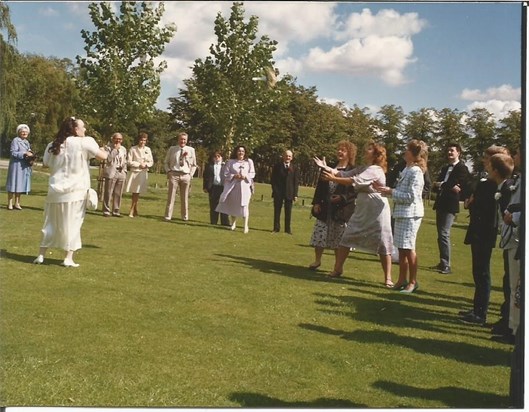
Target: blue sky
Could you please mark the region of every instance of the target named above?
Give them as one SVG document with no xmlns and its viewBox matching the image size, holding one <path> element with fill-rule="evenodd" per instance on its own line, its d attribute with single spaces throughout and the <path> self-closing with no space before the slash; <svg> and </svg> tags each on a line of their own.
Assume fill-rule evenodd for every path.
<svg viewBox="0 0 529 412">
<path fill-rule="evenodd" d="M 252 2 L 244 2 L 247 17 L 258 15 L 260 32 L 279 42 L 279 49 L 274 56 L 280 74 L 292 74 L 303 87 L 316 87 L 319 98 L 331 103 L 340 101 L 349 106 L 367 107 L 375 111 L 386 103 L 401 106 L 406 113 L 424 108 L 470 110 L 475 107 L 484 107 L 500 118 L 509 110 L 520 108 L 521 90 L 521 2 Z M 8 2 L 12 20 L 17 30 L 19 51 L 47 56 L 66 57 L 75 61 L 75 56 L 84 54 L 84 43 L 80 35 L 81 29 L 93 30 L 88 13 L 88 2 Z M 213 21 L 219 11 L 228 18 L 232 2 L 165 2 L 164 23 L 176 23 L 178 30 L 163 56 L 169 66 L 162 78 L 162 94 L 156 106 L 167 110 L 167 97 L 176 96 L 183 80 L 190 76 L 193 60 L 207 57 L 210 44 L 216 41 L 213 31 Z"/>
</svg>

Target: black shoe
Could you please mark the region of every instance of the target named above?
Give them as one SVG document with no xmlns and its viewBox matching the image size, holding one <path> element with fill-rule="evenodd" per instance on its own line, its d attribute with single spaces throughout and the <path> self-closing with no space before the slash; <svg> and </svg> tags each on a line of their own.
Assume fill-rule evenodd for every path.
<svg viewBox="0 0 529 412">
<path fill-rule="evenodd" d="M 505 335 L 501 335 L 493 336 L 492 335 L 491 340 L 496 342 L 514 345 L 515 341 L 515 336 L 511 334 L 507 334 Z"/>
<path fill-rule="evenodd" d="M 287 231 L 284 233 L 291 235 L 293 235 L 292 231 Z"/>
<path fill-rule="evenodd" d="M 512 334 L 512 330 L 505 323 L 499 322 L 495 324 L 494 324 L 491 329 L 491 333 L 494 335 L 507 335 Z"/>
<path fill-rule="evenodd" d="M 438 264 L 434 266 L 430 266 L 429 269 L 438 270 L 440 270 L 444 267 L 443 264 L 439 263 Z"/>
<path fill-rule="evenodd" d="M 472 324 L 484 326 L 486 322 L 487 321 L 483 318 L 476 315 L 472 312 L 472 313 L 462 317 L 460 319 L 462 322 Z"/>
<path fill-rule="evenodd" d="M 452 272 L 450 267 L 448 266 L 446 266 L 444 267 L 440 269 L 439 268 L 439 273 L 442 274 L 451 274 Z"/>
<path fill-rule="evenodd" d="M 474 314 L 474 313 L 473 309 L 469 309 L 471 310 L 462 310 L 458 312 L 459 317 L 460 316 L 464 316 L 462 317 L 469 315 Z"/>
</svg>

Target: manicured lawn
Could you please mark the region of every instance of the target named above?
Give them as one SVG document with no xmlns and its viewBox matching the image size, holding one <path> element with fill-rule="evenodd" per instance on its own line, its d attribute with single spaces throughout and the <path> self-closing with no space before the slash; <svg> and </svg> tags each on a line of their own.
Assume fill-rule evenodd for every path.
<svg viewBox="0 0 529 412">
<path fill-rule="evenodd" d="M 192 182 L 190 222 L 163 222 L 166 194 L 164 175 L 150 175 L 151 192 L 139 200 L 140 218 L 127 218 L 130 196 L 125 195 L 122 218 L 103 218 L 100 211 L 88 212 L 82 231 L 83 249 L 75 255 L 80 268 L 61 268 L 63 251 L 51 250 L 43 266 L 31 264 L 38 250 L 48 176 L 35 171 L 32 195 L 22 197 L 23 211 L 7 211 L 3 183 L 0 216 L 0 338 L 0 406 L 76 406 L 382 408 L 507 408 L 511 347 L 490 341 L 489 329 L 461 324 L 456 313 L 471 306 L 473 291 L 469 247 L 463 244 L 467 218 L 464 211 L 452 231 L 454 274 L 442 275 L 427 269 L 438 261 L 435 227 L 430 204 L 420 231 L 418 245 L 420 290 L 408 297 L 382 287 L 383 278 L 377 256 L 353 252 L 347 260 L 343 279 L 332 280 L 323 276 L 332 269 L 333 255 L 328 251 L 318 273 L 305 268 L 313 259 L 313 249 L 308 245 L 314 221 L 308 211 L 314 188 L 301 188 L 301 196 L 293 212 L 293 235 L 271 233 L 273 209 L 270 186 L 258 183 L 250 211 L 250 232 L 244 235 L 240 226 L 235 232 L 209 225 L 207 198 L 198 179 Z M 502 300 L 502 263 L 500 250 L 493 251 L 493 284 L 489 322 L 497 321 Z M 5 170 L 0 170 L 0 182 L 5 182 Z M 393 265 L 395 281 L 398 267 Z"/>
</svg>

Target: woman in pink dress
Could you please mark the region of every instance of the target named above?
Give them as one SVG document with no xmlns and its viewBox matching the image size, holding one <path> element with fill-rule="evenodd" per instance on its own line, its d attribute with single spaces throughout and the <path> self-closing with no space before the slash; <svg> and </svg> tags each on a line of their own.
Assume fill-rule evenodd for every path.
<svg viewBox="0 0 529 412">
<path fill-rule="evenodd" d="M 255 176 L 255 170 L 253 161 L 247 157 L 247 152 L 244 146 L 240 145 L 235 147 L 224 169 L 224 188 L 220 198 L 219 203 L 215 210 L 220 213 L 226 214 L 230 216 L 231 231 L 236 229 L 236 217 L 244 217 L 244 233 L 248 233 L 249 229 L 248 223 L 249 217 L 249 205 L 253 190 L 253 180 Z"/>
</svg>

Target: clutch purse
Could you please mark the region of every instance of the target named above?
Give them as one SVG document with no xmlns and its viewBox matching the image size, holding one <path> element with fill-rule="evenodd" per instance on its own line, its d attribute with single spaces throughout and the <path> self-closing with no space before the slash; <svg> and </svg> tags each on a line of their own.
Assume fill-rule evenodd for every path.
<svg viewBox="0 0 529 412">
<path fill-rule="evenodd" d="M 87 192 L 86 199 L 86 203 L 87 209 L 96 210 L 98 205 L 98 195 L 96 191 L 94 189 L 90 188 Z"/>
</svg>

